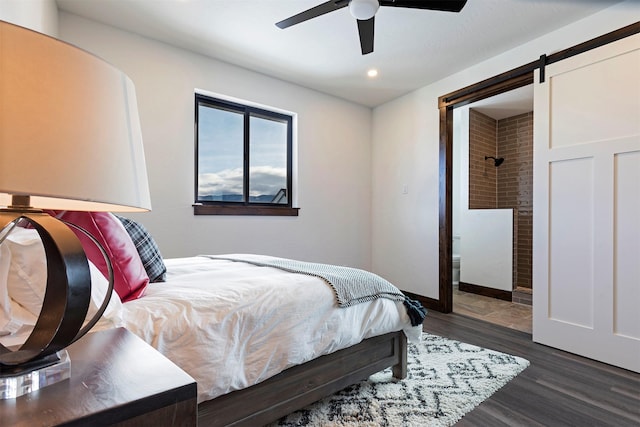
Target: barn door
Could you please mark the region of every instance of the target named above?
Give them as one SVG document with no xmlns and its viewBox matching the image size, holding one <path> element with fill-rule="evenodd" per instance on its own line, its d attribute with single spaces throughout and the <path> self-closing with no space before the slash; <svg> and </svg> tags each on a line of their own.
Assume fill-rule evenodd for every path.
<svg viewBox="0 0 640 427">
<path fill-rule="evenodd" d="M 538 72 L 535 78 L 534 103 L 534 153 L 533 332 L 534 341 L 638 372 L 640 372 L 640 33 L 548 66 L 542 84 Z"/>
</svg>

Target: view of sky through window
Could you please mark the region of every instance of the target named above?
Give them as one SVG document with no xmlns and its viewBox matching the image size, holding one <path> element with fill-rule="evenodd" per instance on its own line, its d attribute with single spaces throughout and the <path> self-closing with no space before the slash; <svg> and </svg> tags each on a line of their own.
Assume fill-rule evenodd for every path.
<svg viewBox="0 0 640 427">
<path fill-rule="evenodd" d="M 271 202 L 281 189 L 287 189 L 286 163 L 287 159 L 287 123 L 256 117 L 250 117 L 250 167 L 249 190 L 250 198 L 260 198 L 256 201 Z"/>
<path fill-rule="evenodd" d="M 199 137 L 198 148 L 198 196 L 199 200 L 224 201 L 243 201 L 243 186 L 244 118 L 242 113 L 228 110 L 207 107 L 200 105 L 199 109 L 198 128 Z M 250 116 L 250 127 L 249 156 L 250 161 L 249 176 L 249 202 L 272 202 L 280 190 L 287 188 L 287 123 L 257 116 Z"/>
</svg>

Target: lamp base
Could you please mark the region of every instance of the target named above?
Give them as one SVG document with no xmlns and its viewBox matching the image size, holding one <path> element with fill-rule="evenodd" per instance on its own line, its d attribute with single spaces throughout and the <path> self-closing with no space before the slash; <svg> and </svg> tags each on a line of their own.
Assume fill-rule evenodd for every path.
<svg viewBox="0 0 640 427">
<path fill-rule="evenodd" d="M 11 399 L 30 393 L 52 384 L 68 379 L 70 376 L 70 359 L 66 350 L 61 351 L 41 359 L 15 367 L 9 366 L 3 366 L 0 369 L 0 400 Z"/>
</svg>

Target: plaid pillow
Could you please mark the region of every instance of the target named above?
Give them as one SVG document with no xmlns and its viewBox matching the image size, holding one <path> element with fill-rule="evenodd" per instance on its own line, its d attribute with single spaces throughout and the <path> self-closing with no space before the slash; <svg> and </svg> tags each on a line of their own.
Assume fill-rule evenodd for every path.
<svg viewBox="0 0 640 427">
<path fill-rule="evenodd" d="M 116 215 L 113 215 L 118 218 L 131 238 L 139 255 L 150 282 L 163 282 L 166 278 L 166 268 L 158 246 L 153 238 L 149 233 L 144 226 L 130 219 Z"/>
</svg>

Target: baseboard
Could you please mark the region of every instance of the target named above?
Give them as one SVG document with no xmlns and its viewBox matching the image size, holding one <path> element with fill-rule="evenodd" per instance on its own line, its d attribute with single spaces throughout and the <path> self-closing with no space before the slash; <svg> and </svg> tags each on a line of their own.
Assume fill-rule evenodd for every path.
<svg viewBox="0 0 640 427">
<path fill-rule="evenodd" d="M 518 303 L 528 305 L 532 305 L 532 289 L 530 288 L 517 287 L 512 294 L 512 301 Z"/>
<path fill-rule="evenodd" d="M 441 312 L 444 312 L 442 305 L 439 300 L 423 296 L 406 291 L 402 291 L 406 296 L 412 299 L 420 302 L 426 309 L 433 310 Z"/>
<path fill-rule="evenodd" d="M 478 285 L 461 282 L 459 284 L 459 290 L 465 292 L 472 293 L 489 297 L 503 300 L 508 301 L 512 301 L 512 292 Z"/>
</svg>

